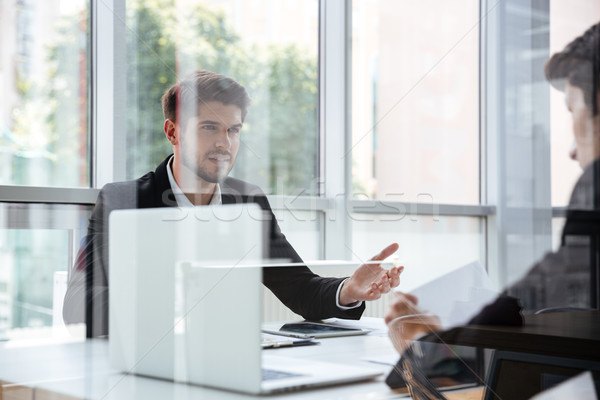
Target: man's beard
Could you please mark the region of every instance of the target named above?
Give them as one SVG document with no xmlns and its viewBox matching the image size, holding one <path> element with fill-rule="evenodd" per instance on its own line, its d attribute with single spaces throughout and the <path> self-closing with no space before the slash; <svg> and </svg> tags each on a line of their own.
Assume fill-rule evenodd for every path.
<svg viewBox="0 0 600 400">
<path fill-rule="evenodd" d="M 184 152 L 182 155 L 182 165 L 195 173 L 195 175 L 207 182 L 212 183 L 220 183 L 227 177 L 233 166 L 233 158 L 230 152 L 211 152 L 203 155 L 202 162 L 208 159 L 210 155 L 225 155 L 231 158 L 229 166 L 220 167 L 214 172 L 210 171 L 206 168 L 204 168 L 194 155 L 189 156 Z"/>
</svg>

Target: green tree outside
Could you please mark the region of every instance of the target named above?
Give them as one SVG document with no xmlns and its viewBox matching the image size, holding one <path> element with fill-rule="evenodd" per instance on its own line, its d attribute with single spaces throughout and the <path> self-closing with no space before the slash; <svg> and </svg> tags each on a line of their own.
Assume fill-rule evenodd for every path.
<svg viewBox="0 0 600 400">
<path fill-rule="evenodd" d="M 304 54 L 295 46 L 271 46 L 245 43 L 229 25 L 223 12 L 198 5 L 181 16 L 171 0 L 138 1 L 128 1 L 128 22 L 127 49 L 128 58 L 127 117 L 128 158 L 127 163 L 127 177 L 133 179 L 151 170 L 172 150 L 162 131 L 163 121 L 160 99 L 164 90 L 179 78 L 196 69 L 206 69 L 230 76 L 246 86 L 252 98 L 252 105 L 242 135 L 242 143 L 233 175 L 259 185 L 269 194 L 316 194 L 318 147 L 317 122 L 317 59 Z"/>
</svg>

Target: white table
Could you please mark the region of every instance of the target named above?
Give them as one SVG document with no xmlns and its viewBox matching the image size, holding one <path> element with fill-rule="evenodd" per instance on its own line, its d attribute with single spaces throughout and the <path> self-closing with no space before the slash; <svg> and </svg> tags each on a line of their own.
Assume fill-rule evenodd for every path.
<svg viewBox="0 0 600 400">
<path fill-rule="evenodd" d="M 33 343 L 23 342 L 7 342 L 0 345 L 0 379 L 3 383 L 2 400 L 24 399 L 29 400 L 51 399 L 55 400 L 72 399 L 128 399 L 159 400 L 174 399 L 180 400 L 193 399 L 234 399 L 257 398 L 253 396 L 156 379 L 124 374 L 110 368 L 108 362 L 108 340 L 92 339 L 83 341 Z M 269 395 L 269 399 L 387 399 L 400 397 L 385 386 L 384 379 L 391 367 L 366 361 L 363 357 L 394 357 L 395 352 L 388 338 L 376 333 L 365 336 L 320 339 L 321 345 L 265 350 L 283 356 L 359 365 L 368 365 L 373 368 L 378 368 L 385 374 L 376 380 L 280 395 Z"/>
</svg>

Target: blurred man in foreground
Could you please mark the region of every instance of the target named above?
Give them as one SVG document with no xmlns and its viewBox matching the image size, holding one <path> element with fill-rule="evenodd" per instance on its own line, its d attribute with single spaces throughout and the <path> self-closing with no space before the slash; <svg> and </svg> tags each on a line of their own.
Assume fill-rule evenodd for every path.
<svg viewBox="0 0 600 400">
<path fill-rule="evenodd" d="M 583 171 L 572 192 L 560 248 L 555 252 L 548 253 L 518 282 L 509 288 L 506 293 L 484 308 L 469 323 L 480 325 L 522 325 L 520 300 L 526 308 L 534 310 L 589 307 L 590 291 L 589 277 L 590 273 L 590 232 L 597 230 L 598 220 L 591 211 L 600 209 L 600 23 L 593 26 L 548 60 L 545 67 L 546 79 L 557 89 L 564 92 L 566 105 L 572 117 L 572 134 L 574 138 L 574 145 L 569 156 L 578 162 Z M 419 308 L 417 297 L 398 292 L 385 317 L 391 339 L 398 352 L 402 353 L 409 349 L 413 340 L 442 328 L 438 317 Z M 508 297 L 507 292 L 517 297 Z"/>
</svg>

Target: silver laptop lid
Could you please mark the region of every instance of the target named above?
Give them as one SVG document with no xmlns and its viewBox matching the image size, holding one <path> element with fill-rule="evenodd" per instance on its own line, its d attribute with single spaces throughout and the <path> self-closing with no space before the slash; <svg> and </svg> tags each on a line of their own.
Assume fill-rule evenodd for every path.
<svg viewBox="0 0 600 400">
<path fill-rule="evenodd" d="M 258 266 L 244 266 L 242 262 L 226 266 L 206 267 L 196 263 L 183 262 L 178 265 L 178 280 L 183 286 L 184 299 L 178 315 L 186 321 L 183 330 L 185 344 L 179 356 L 184 358 L 186 369 L 184 374 L 190 383 L 250 393 L 260 393 L 262 380 L 261 363 L 261 333 L 260 326 L 262 318 L 262 268 Z"/>
<path fill-rule="evenodd" d="M 356 365 L 345 365 L 265 354 L 261 347 L 262 293 L 262 269 L 275 265 L 271 263 L 252 265 L 239 264 L 213 267 L 194 262 L 183 262 L 178 264 L 177 280 L 183 288 L 184 299 L 177 315 L 186 321 L 183 332 L 184 344 L 178 358 L 185 360 L 185 380 L 190 383 L 229 390 L 256 394 L 280 392 L 370 379 L 380 375 L 382 371 Z M 263 374 L 275 373 L 277 380 L 263 380 Z"/>
<path fill-rule="evenodd" d="M 178 327 L 175 317 L 175 266 L 178 260 L 202 261 L 213 265 L 218 264 L 260 263 L 263 255 L 263 226 L 264 214 L 256 204 L 241 204 L 210 207 L 146 209 L 113 211 L 110 216 L 109 251 L 109 345 L 111 366 L 122 371 L 168 379 L 176 378 L 175 350 L 179 344 L 175 332 Z"/>
</svg>

